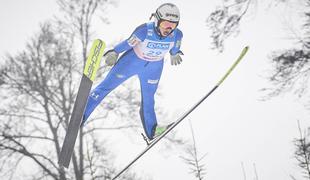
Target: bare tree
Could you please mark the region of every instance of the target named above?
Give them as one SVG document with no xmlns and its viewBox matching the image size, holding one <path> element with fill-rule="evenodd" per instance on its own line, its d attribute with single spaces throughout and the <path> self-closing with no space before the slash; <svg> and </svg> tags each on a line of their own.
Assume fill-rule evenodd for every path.
<svg viewBox="0 0 310 180">
<path fill-rule="evenodd" d="M 3 83 L 1 86 L 2 92 L 1 94 L 2 104 L 0 111 L 1 122 L 0 127 L 0 150 L 1 171 L 1 176 L 15 178 L 13 175 L 21 161 L 26 158 L 30 159 L 39 168 L 34 168 L 31 179 L 53 179 L 57 180 L 74 179 L 83 179 L 84 175 L 88 179 L 99 179 L 111 177 L 115 171 L 113 167 L 111 155 L 107 152 L 102 143 L 97 141 L 93 131 L 84 136 L 89 139 L 85 156 L 79 151 L 72 156 L 73 168 L 67 171 L 58 165 L 58 155 L 60 151 L 60 144 L 63 139 L 65 130 L 68 124 L 69 118 L 75 97 L 77 83 L 75 80 L 80 74 L 77 68 L 79 68 L 73 48 L 73 37 L 69 38 L 62 32 L 62 28 L 53 27 L 50 23 L 45 23 L 41 28 L 40 32 L 27 45 L 27 49 L 15 56 L 7 56 L 5 66 L 0 70 Z M 79 168 L 78 156 L 88 163 L 82 167 L 83 171 Z M 126 179 L 139 179 L 136 175 L 129 173 Z M 6 166 L 9 164 L 15 166 Z"/>
<path fill-rule="evenodd" d="M 298 164 L 301 169 L 305 179 L 310 179 L 310 142 L 307 134 L 302 132 L 304 131 L 301 129 L 299 121 L 298 120 L 299 137 L 294 140 L 295 145 L 296 149 L 295 153 L 295 157 L 297 160 L 299 164 Z"/>
<path fill-rule="evenodd" d="M 241 166 L 243 175 L 243 180 L 247 180 L 246 172 L 245 169 L 244 164 L 245 163 L 241 162 Z"/>
<path fill-rule="evenodd" d="M 82 59 L 85 63 L 87 56 L 87 50 L 90 42 L 92 38 L 92 32 L 91 28 L 93 21 L 96 17 L 100 17 L 103 23 L 108 23 L 108 19 L 106 16 L 106 10 L 110 4 L 116 5 L 116 0 L 57 0 L 58 4 L 60 8 L 64 15 L 60 21 L 60 22 L 64 24 L 71 29 L 71 33 L 75 35 L 75 37 L 79 40 L 82 47 Z"/>
<path fill-rule="evenodd" d="M 245 163 L 241 162 L 241 167 L 243 176 L 243 180 L 247 180 L 247 175 L 244 164 Z M 253 178 L 254 180 L 258 180 L 258 175 L 256 165 L 257 164 L 253 163 L 254 177 Z"/>
<path fill-rule="evenodd" d="M 310 17 L 310 13 L 309 9 L 310 5 L 310 0 L 305 0 L 305 9 L 304 16 L 305 22 L 301 29 L 301 34 L 295 36 L 296 43 L 296 47 L 290 49 L 272 52 L 271 57 L 273 67 L 269 77 L 268 78 L 271 83 L 273 87 L 261 89 L 268 92 L 267 98 L 276 96 L 280 94 L 288 92 L 292 92 L 296 94 L 300 97 L 302 97 L 306 95 L 308 91 L 309 80 L 310 76 L 310 23 L 309 25 Z"/>
<path fill-rule="evenodd" d="M 270 76 L 269 79 L 272 84 L 272 88 L 262 89 L 265 91 L 269 91 L 268 96 L 273 97 L 283 93 L 292 91 L 300 96 L 301 96 L 307 92 L 309 82 L 310 72 L 309 60 L 310 56 L 310 51 L 306 49 L 292 49 L 279 52 L 274 52 L 272 55 L 272 63 L 274 71 Z"/>
<path fill-rule="evenodd" d="M 227 1 L 223 1 L 223 5 L 210 14 L 206 22 L 211 31 L 211 37 L 213 41 L 212 44 L 212 48 L 215 49 L 219 50 L 221 53 L 224 49 L 224 41 L 232 35 L 237 33 L 238 35 L 240 22 L 243 17 L 247 12 L 249 8 L 249 6 L 253 0 L 234 0 L 230 1 L 225 0 Z"/>
<path fill-rule="evenodd" d="M 256 164 L 254 162 L 253 165 L 254 173 L 255 177 L 254 175 L 254 180 L 259 180 L 257 171 Z"/>
<path fill-rule="evenodd" d="M 185 149 L 186 153 L 187 153 L 187 157 L 185 157 L 181 156 L 185 163 L 189 165 L 191 175 L 192 174 L 194 174 L 196 178 L 200 180 L 204 179 L 206 172 L 205 164 L 201 163 L 204 158 L 207 155 L 199 156 L 198 153 L 198 149 L 196 145 L 195 137 L 193 128 L 190 120 L 189 122 L 192 136 L 192 140 L 193 144 L 188 145 Z"/>
<path fill-rule="evenodd" d="M 270 7 L 275 7 L 281 3 L 288 3 L 290 0 L 259 1 L 255 0 L 222 0 L 221 2 L 222 4 L 215 9 L 208 17 L 206 21 L 207 27 L 211 30 L 212 48 L 217 50 L 221 53 L 224 49 L 224 45 L 226 41 L 233 35 L 237 36 L 240 31 L 241 23 L 242 19 L 245 19 L 246 15 L 249 15 L 254 12 L 254 8 L 258 6 L 259 3 L 266 3 Z"/>
<path fill-rule="evenodd" d="M 6 89 L 4 98 L 7 103 L 1 107 L 1 115 L 4 119 L 1 124 L 1 143 L 0 148 L 5 152 L 10 153 L 14 152 L 20 154 L 33 160 L 42 170 L 40 179 L 45 176 L 49 176 L 55 179 L 66 179 L 65 171 L 56 164 L 57 156 L 60 151 L 60 147 L 58 131 L 62 121 L 66 120 L 69 116 L 73 99 L 72 86 L 72 72 L 74 69 L 74 55 L 72 52 L 70 39 L 61 37 L 63 35 L 56 35 L 52 30 L 51 24 L 47 23 L 41 26 L 40 33 L 27 44 L 27 49 L 16 56 L 8 56 L 6 60 L 6 66 L 1 71 L 1 76 L 4 82 L 2 86 Z M 41 147 L 43 142 L 47 143 L 48 149 L 36 149 L 31 147 Z M 6 160 L 6 156 L 0 156 Z"/>
</svg>

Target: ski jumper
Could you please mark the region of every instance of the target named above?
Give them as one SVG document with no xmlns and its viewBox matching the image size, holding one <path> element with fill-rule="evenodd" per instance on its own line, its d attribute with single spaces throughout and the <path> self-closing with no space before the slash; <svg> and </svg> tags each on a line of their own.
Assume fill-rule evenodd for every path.
<svg viewBox="0 0 310 180">
<path fill-rule="evenodd" d="M 150 22 L 141 25 L 135 29 L 131 36 L 114 47 L 114 51 L 117 53 L 123 53 L 117 62 L 107 75 L 105 79 L 90 93 L 84 115 L 83 121 L 84 123 L 96 107 L 104 98 L 108 94 L 119 85 L 132 76 L 137 75 L 140 82 L 142 100 L 140 110 L 140 115 L 144 130 L 148 138 L 153 139 L 155 129 L 157 125 L 157 121 L 154 106 L 155 105 L 154 98 L 162 72 L 165 54 L 169 52 L 171 55 L 175 55 L 180 51 L 180 47 L 182 36 L 182 32 L 176 28 L 171 34 L 166 37 L 162 37 L 157 34 L 154 26 L 154 22 Z"/>
</svg>

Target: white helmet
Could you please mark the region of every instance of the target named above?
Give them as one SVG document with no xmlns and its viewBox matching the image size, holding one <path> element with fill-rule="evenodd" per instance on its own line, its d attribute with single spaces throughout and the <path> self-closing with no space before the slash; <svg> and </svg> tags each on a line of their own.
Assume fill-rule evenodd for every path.
<svg viewBox="0 0 310 180">
<path fill-rule="evenodd" d="M 157 21 L 164 20 L 170 21 L 173 22 L 178 23 L 180 19 L 180 14 L 179 10 L 176 5 L 175 5 L 171 3 L 165 3 L 158 7 L 154 15 L 157 20 Z"/>
<path fill-rule="evenodd" d="M 158 28 L 160 23 L 164 20 L 172 22 L 179 24 L 180 17 L 180 13 L 178 7 L 175 5 L 171 3 L 165 3 L 161 5 L 156 9 L 156 12 L 152 14 L 151 19 L 154 15 L 155 19 L 155 29 L 156 29 L 158 34 L 161 35 Z"/>
</svg>

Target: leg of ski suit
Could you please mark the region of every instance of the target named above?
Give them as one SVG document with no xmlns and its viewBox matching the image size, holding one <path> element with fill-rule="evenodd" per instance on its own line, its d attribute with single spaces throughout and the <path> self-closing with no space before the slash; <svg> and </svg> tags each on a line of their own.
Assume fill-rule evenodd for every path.
<svg viewBox="0 0 310 180">
<path fill-rule="evenodd" d="M 141 89 L 142 100 L 140 110 L 140 115 L 145 132 L 148 138 L 151 139 L 153 138 L 157 124 L 156 116 L 154 108 L 155 105 L 154 96 L 157 89 L 158 85 L 161 75 L 163 67 L 163 61 L 156 61 L 154 62 L 148 62 L 143 69 L 138 75 L 140 81 Z"/>
<path fill-rule="evenodd" d="M 130 51 L 122 55 L 119 60 L 110 71 L 107 75 L 105 79 L 90 93 L 87 104 L 85 110 L 82 124 L 84 124 L 90 115 L 94 110 L 106 96 L 108 94 L 126 80 L 130 77 L 136 74 L 137 74 L 137 68 L 135 68 L 135 61 L 133 60 L 134 56 L 132 51 Z"/>
</svg>

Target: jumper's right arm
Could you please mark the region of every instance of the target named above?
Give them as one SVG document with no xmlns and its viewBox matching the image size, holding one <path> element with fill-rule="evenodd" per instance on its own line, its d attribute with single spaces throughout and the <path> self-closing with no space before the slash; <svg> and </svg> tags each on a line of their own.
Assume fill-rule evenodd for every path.
<svg viewBox="0 0 310 180">
<path fill-rule="evenodd" d="M 126 51 L 131 49 L 140 42 L 144 41 L 144 40 L 146 37 L 147 32 L 147 28 L 146 24 L 143 24 L 138 27 L 135 30 L 128 39 L 125 40 L 116 45 L 114 48 L 108 51 L 104 54 L 104 56 L 106 59 L 106 64 L 109 66 L 113 66 L 117 61 L 119 54 Z"/>
<path fill-rule="evenodd" d="M 144 41 L 144 40 L 146 37 L 147 32 L 147 28 L 146 24 L 143 24 L 141 25 L 135 29 L 135 30 L 128 39 L 125 40 L 120 43 L 114 47 L 114 51 L 118 54 L 131 49 L 132 48 L 140 42 Z"/>
</svg>

